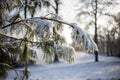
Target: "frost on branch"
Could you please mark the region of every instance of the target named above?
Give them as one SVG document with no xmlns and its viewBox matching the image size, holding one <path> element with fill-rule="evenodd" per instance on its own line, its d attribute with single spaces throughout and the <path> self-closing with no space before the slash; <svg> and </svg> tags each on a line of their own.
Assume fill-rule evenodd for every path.
<svg viewBox="0 0 120 80">
<path fill-rule="evenodd" d="M 57 54 L 59 59 L 60 59 L 60 58 L 65 60 L 70 63 L 74 61 L 75 57 L 75 52 L 74 48 L 73 48 L 69 46 L 64 46 L 56 44 L 54 41 L 49 40 L 47 41 L 42 41 L 40 44 L 40 46 L 42 50 L 44 53 L 43 60 L 44 58 L 45 62 L 50 63 L 54 61 L 55 55 L 56 54 Z"/>
<path fill-rule="evenodd" d="M 57 44 L 61 44 L 62 45 L 67 44 L 66 39 L 65 37 L 56 31 L 57 32 L 52 33 L 54 34 L 53 37 L 55 40 Z"/>
<path fill-rule="evenodd" d="M 53 34 L 53 30 L 52 32 L 53 28 L 51 22 L 49 22 L 49 21 L 36 18 L 34 18 L 30 20 L 36 24 L 36 27 L 35 32 L 38 36 L 43 38 L 44 37 L 49 37 Z M 35 26 L 34 25 L 34 27 L 35 27 Z"/>
<path fill-rule="evenodd" d="M 89 33 L 87 33 L 80 28 L 80 27 L 75 24 L 71 24 L 73 27 L 73 31 L 72 35 L 73 41 L 75 41 L 80 44 L 80 43 L 84 43 L 83 44 L 88 51 L 91 52 L 92 50 L 92 54 L 94 50 L 98 50 L 97 46 L 93 40 L 88 34 Z"/>
<path fill-rule="evenodd" d="M 55 54 L 57 54 L 59 58 L 61 58 L 65 60 L 70 63 L 73 62 L 74 62 L 75 56 L 75 51 L 73 47 L 68 46 L 56 45 L 55 48 Z"/>
<path fill-rule="evenodd" d="M 63 31 L 63 24 L 58 22 L 53 22 L 53 26 L 55 27 L 56 31 L 61 32 Z M 52 14 L 52 19 L 59 20 L 63 20 L 62 17 L 61 17 L 57 14 Z"/>
</svg>

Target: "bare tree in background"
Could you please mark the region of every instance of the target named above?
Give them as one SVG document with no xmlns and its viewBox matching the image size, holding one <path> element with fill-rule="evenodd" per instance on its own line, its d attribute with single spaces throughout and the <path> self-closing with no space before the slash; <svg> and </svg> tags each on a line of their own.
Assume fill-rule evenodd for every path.
<svg viewBox="0 0 120 80">
<path fill-rule="evenodd" d="M 94 20 L 95 32 L 94 39 L 96 43 L 97 44 L 98 44 L 98 40 L 97 37 L 98 39 L 97 28 L 97 16 L 98 6 L 98 2 L 99 1 L 95 0 L 95 5 L 94 16 Z M 95 56 L 95 61 L 98 62 L 99 61 L 98 58 L 98 51 L 96 51 L 94 52 Z"/>
<path fill-rule="evenodd" d="M 79 23 L 84 24 L 86 30 L 87 28 L 87 31 L 90 27 L 94 26 L 94 39 L 97 45 L 99 44 L 98 35 L 99 37 L 100 33 L 98 34 L 99 29 L 102 29 L 100 28 L 106 26 L 98 23 L 100 19 L 100 18 L 107 17 L 114 17 L 113 13 L 112 15 L 112 10 L 111 12 L 107 11 L 109 8 L 112 8 L 116 6 L 117 5 L 119 4 L 114 0 L 115 1 L 111 0 L 105 0 L 107 1 L 101 0 L 79 0 L 81 4 L 80 8 L 78 9 L 79 11 L 77 16 Z M 95 50 L 95 61 L 98 61 L 98 54 Z M 99 50 L 101 50 L 100 48 Z"/>
</svg>

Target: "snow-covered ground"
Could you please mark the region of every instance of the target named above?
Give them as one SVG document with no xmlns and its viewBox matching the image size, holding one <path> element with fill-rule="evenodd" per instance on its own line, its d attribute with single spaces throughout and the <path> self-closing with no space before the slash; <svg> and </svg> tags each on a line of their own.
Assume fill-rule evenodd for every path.
<svg viewBox="0 0 120 80">
<path fill-rule="evenodd" d="M 58 63 L 46 64 L 37 64 L 33 66 L 30 66 L 29 69 L 30 73 L 31 71 L 31 77 L 30 75 L 29 80 L 116 80 L 120 79 L 120 59 L 118 58 L 111 57 L 99 56 L 100 61 L 98 62 L 94 62 L 94 55 L 82 53 L 83 52 L 77 52 L 77 54 L 76 61 L 73 63 L 67 63 L 62 61 Z M 14 80 L 15 76 L 18 76 L 19 74 L 18 72 L 18 75 L 17 75 L 14 70 L 10 70 L 9 75 L 7 79 L 8 80 Z M 20 68 L 19 70 L 21 70 Z"/>
</svg>

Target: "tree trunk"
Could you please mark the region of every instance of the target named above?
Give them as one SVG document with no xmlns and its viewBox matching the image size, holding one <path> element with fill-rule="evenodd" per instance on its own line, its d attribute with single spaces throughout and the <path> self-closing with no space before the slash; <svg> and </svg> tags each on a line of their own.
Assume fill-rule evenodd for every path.
<svg viewBox="0 0 120 80">
<path fill-rule="evenodd" d="M 57 54 L 55 54 L 54 62 L 59 62 L 59 60 Z"/>
<path fill-rule="evenodd" d="M 95 62 L 96 62 L 100 61 L 98 59 L 98 51 L 94 51 L 95 55 Z"/>
<path fill-rule="evenodd" d="M 26 20 L 27 17 L 27 2 L 29 1 L 25 0 L 25 4 L 24 11 L 24 16 Z"/>
<path fill-rule="evenodd" d="M 94 14 L 95 24 L 94 22 L 95 28 L 95 32 L 94 39 L 96 44 L 98 45 L 98 41 L 97 36 L 98 38 L 97 31 L 97 10 L 98 6 L 97 2 L 99 1 L 95 0 L 95 7 Z M 100 61 L 98 59 L 98 51 L 94 51 L 95 57 L 95 62 L 96 62 Z"/>
<path fill-rule="evenodd" d="M 55 9 L 55 13 L 58 14 L 59 5 L 58 1 L 60 0 L 55 0 L 55 4 L 56 8 Z"/>
<path fill-rule="evenodd" d="M 110 41 L 109 43 L 110 40 L 109 33 L 108 31 L 107 38 L 107 42 L 106 40 L 107 47 L 106 45 L 107 51 L 107 56 L 111 56 L 109 54 L 109 49 L 110 51 L 109 47 Z"/>
</svg>

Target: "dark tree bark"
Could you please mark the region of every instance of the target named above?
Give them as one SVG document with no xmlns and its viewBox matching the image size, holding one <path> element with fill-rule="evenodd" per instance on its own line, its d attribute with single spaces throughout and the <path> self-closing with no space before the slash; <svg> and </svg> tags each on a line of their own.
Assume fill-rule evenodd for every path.
<svg viewBox="0 0 120 80">
<path fill-rule="evenodd" d="M 27 17 L 27 5 L 28 1 L 26 0 L 25 1 L 25 5 L 24 12 L 25 20 Z"/>
<path fill-rule="evenodd" d="M 55 0 L 55 6 L 56 4 L 55 13 L 58 14 L 59 6 L 59 0 Z"/>
<path fill-rule="evenodd" d="M 108 31 L 107 38 L 107 42 L 106 40 L 107 46 L 106 45 L 107 51 L 107 56 L 111 56 L 109 54 L 109 49 L 110 51 L 109 47 L 110 41 L 109 43 L 110 37 L 109 38 L 109 33 Z"/>
<path fill-rule="evenodd" d="M 94 39 L 96 44 L 98 45 L 98 41 L 97 36 L 98 38 L 97 29 L 97 12 L 98 6 L 98 2 L 99 1 L 95 0 L 95 6 L 94 15 L 95 23 L 94 21 L 95 28 L 95 32 Z M 95 57 L 95 62 L 96 62 L 100 61 L 98 59 L 98 51 L 94 51 Z"/>
<path fill-rule="evenodd" d="M 94 51 L 95 55 L 95 62 L 99 62 L 98 57 L 98 51 Z"/>
</svg>

